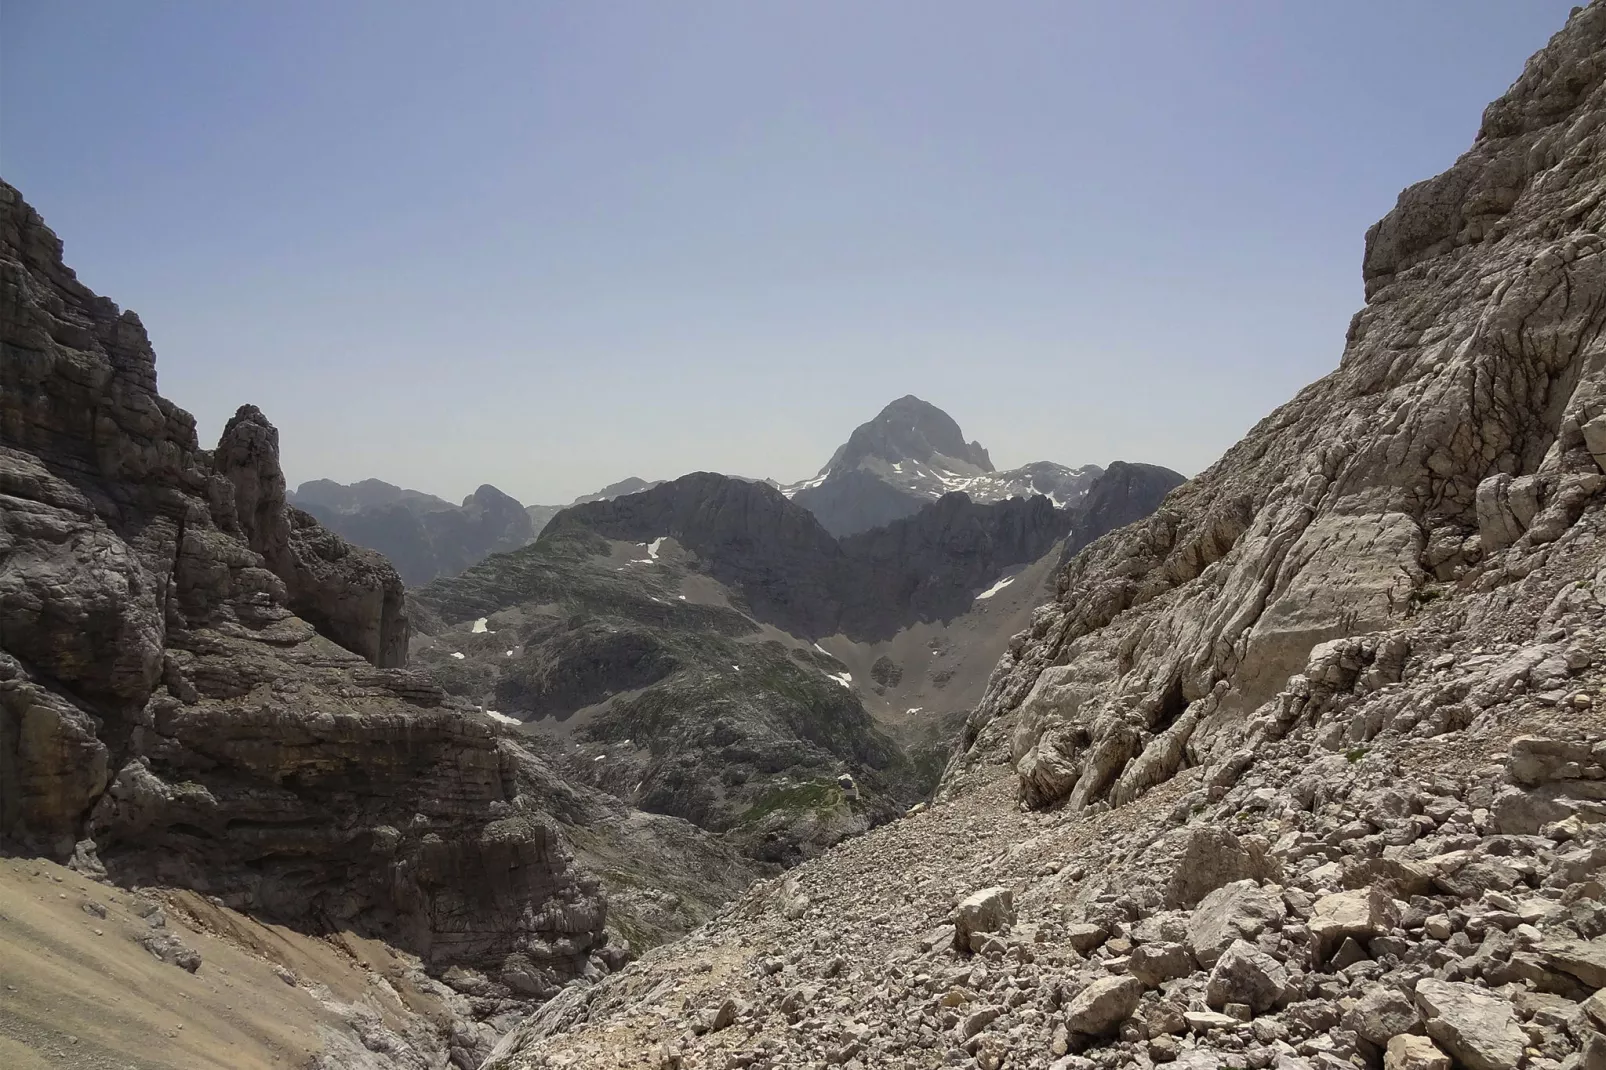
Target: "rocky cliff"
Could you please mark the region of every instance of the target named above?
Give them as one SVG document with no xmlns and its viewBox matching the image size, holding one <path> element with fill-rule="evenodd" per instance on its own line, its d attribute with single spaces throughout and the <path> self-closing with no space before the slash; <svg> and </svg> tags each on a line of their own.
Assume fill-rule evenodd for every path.
<svg viewBox="0 0 1606 1070">
<path fill-rule="evenodd" d="M 618 965 L 624 952 L 609 936 L 598 873 L 618 890 L 614 929 L 650 941 L 687 927 L 751 876 L 744 862 L 685 823 L 630 811 L 608 796 L 567 785 L 500 724 L 405 667 L 409 632 L 398 576 L 379 555 L 353 547 L 287 503 L 275 429 L 254 406 L 238 410 L 213 451 L 199 448 L 193 418 L 157 394 L 154 356 L 139 318 L 87 290 L 63 264 L 61 243 L 12 187 L 0 184 L 0 849 L 62 861 L 120 884 L 193 889 L 224 905 L 315 933 L 352 932 L 413 952 L 423 970 L 460 981 L 476 997 L 468 1020 L 424 1025 L 457 1065 L 473 1067 L 496 1033 L 481 1021 L 553 992 L 566 979 Z M 370 1053 L 374 1066 L 424 1065 Z M 642 873 L 651 871 L 657 891 L 641 896 Z"/>
<path fill-rule="evenodd" d="M 1485 115 L 1473 147 L 1442 176 L 1407 189 L 1365 243 L 1366 306 L 1352 321 L 1338 368 L 1264 420 L 1207 472 L 1171 492 L 1154 515 L 1092 542 L 1061 571 L 1057 594 L 1002 658 L 930 810 L 874 831 L 751 891 L 715 925 L 598 986 L 573 988 L 507 1041 L 488 1067 L 718 1066 L 1007 1067 L 1100 1070 L 1168 1063 L 1193 1068 L 1577 1070 L 1606 1063 L 1606 912 L 1600 907 L 1606 867 L 1606 600 L 1606 121 L 1606 3 L 1580 8 Z"/>
</svg>

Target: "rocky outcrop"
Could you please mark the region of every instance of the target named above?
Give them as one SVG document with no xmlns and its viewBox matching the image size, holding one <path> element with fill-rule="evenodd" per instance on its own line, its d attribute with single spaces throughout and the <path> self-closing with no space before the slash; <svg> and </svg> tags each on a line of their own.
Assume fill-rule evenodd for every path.
<svg viewBox="0 0 1606 1070">
<path fill-rule="evenodd" d="M 0 184 L 0 768 L 0 841 L 7 850 L 41 853 L 116 880 L 189 886 L 240 907 L 313 929 L 354 928 L 412 947 L 434 971 L 456 966 L 488 970 L 525 995 L 540 995 L 586 969 L 605 939 L 603 906 L 596 882 L 578 868 L 559 826 L 589 805 L 551 776 L 542 763 L 426 679 L 402 669 L 408 639 L 398 578 L 380 556 L 353 548 L 286 503 L 275 430 L 249 405 L 232 418 L 215 452 L 198 448 L 193 418 L 157 394 L 154 356 L 139 319 L 86 289 L 62 263 L 60 242 L 12 187 Z"/>
<path fill-rule="evenodd" d="M 255 406 L 245 405 L 230 419 L 212 456 L 214 469 L 233 485 L 236 519 L 248 545 L 285 584 L 290 609 L 333 641 L 385 668 L 405 665 L 408 637 L 402 582 L 387 560 L 375 552 L 354 547 L 318 524 L 309 514 L 286 506 L 286 485 L 279 461 L 278 432 Z"/>
<path fill-rule="evenodd" d="M 1161 466 L 1115 461 L 1092 480 L 1073 514 L 1072 528 L 1063 550 L 1062 564 L 1103 535 L 1149 516 L 1158 508 L 1167 494 L 1186 481 L 1180 474 Z"/>
<path fill-rule="evenodd" d="M 1606 248 L 1603 244 L 1598 122 L 1603 111 L 1598 34 L 1606 13 L 1591 6 L 1488 111 L 1475 144 L 1445 175 L 1404 191 L 1396 208 L 1369 232 L 1365 260 L 1369 304 L 1352 320 L 1340 366 L 1260 423 L 1209 470 L 1172 492 L 1152 517 L 1095 542 L 1073 560 L 1060 578 L 1059 596 L 1002 662 L 969 726 L 951 781 L 997 760 L 1015 766 L 1030 805 L 1124 803 L 1188 765 L 1222 765 L 1305 719 L 1326 675 L 1373 690 L 1397 679 L 1413 614 L 1450 591 L 1490 589 L 1536 570 L 1606 483 L 1583 431 L 1606 406 Z"/>
</svg>

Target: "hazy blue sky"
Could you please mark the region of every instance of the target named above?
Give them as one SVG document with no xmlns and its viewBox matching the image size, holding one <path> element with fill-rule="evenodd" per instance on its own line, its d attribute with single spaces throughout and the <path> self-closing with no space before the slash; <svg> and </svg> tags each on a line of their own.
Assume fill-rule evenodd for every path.
<svg viewBox="0 0 1606 1070">
<path fill-rule="evenodd" d="M 207 445 L 237 404 L 254 401 L 279 425 L 290 480 L 377 477 L 457 499 L 487 481 L 526 501 L 559 502 L 629 474 L 662 478 L 701 468 L 793 480 L 813 473 L 855 425 L 909 391 L 947 409 L 1003 468 L 1036 459 L 1103 463 L 1120 456 L 1197 472 L 1274 406 L 1337 363 L 1346 321 L 1360 303 L 1361 236 L 1404 186 L 1440 171 L 1471 143 L 1481 112 L 1568 16 L 1567 0 L 952 2 L 247 2 L 154 3 L 5 0 L 0 9 L 0 171 L 45 215 L 85 283 L 141 314 L 157 347 L 162 391 L 197 415 Z"/>
</svg>

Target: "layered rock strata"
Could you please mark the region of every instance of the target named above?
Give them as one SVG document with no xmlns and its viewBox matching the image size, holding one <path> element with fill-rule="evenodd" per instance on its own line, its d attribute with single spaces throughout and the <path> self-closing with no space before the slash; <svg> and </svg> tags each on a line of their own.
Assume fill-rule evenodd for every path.
<svg viewBox="0 0 1606 1070">
<path fill-rule="evenodd" d="M 353 548 L 286 503 L 275 429 L 250 405 L 230 420 L 216 451 L 199 448 L 193 418 L 157 394 L 154 355 L 139 319 L 86 289 L 62 263 L 60 242 L 11 186 L 0 186 L 0 772 L 0 840 L 8 850 L 39 853 L 121 881 L 185 886 L 312 929 L 356 928 L 416 949 L 430 968 L 469 967 L 490 970 L 527 995 L 540 995 L 583 970 L 606 937 L 598 884 L 577 868 L 557 821 L 580 805 L 533 756 L 404 665 L 408 633 L 399 578 L 379 555 Z"/>
</svg>

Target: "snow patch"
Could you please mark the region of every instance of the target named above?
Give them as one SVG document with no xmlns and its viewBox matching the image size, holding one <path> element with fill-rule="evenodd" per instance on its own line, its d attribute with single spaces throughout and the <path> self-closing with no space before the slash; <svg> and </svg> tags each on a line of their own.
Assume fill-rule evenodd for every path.
<svg viewBox="0 0 1606 1070">
<path fill-rule="evenodd" d="M 646 545 L 647 552 L 651 560 L 657 560 L 660 549 L 665 540 L 665 537 L 658 537 L 649 544 Z"/>
<path fill-rule="evenodd" d="M 513 657 L 515 654 L 515 650 L 510 649 L 505 652 L 506 657 Z"/>
<path fill-rule="evenodd" d="M 826 673 L 825 675 L 845 688 L 851 690 L 852 686 L 852 678 L 849 672 L 845 671 L 839 674 Z"/>
<path fill-rule="evenodd" d="M 913 707 L 907 709 L 906 712 L 907 715 L 913 715 L 918 713 L 922 711 L 923 707 Z"/>
<path fill-rule="evenodd" d="M 1013 582 L 1015 577 L 1011 576 L 1002 579 L 986 590 L 976 595 L 975 600 L 984 600 L 992 597 Z"/>
<path fill-rule="evenodd" d="M 477 634 L 488 632 L 488 618 L 482 617 L 475 620 L 472 625 L 471 632 Z"/>
<path fill-rule="evenodd" d="M 484 715 L 493 720 L 504 724 L 516 726 L 522 724 L 518 719 L 493 710 L 483 710 Z"/>
<path fill-rule="evenodd" d="M 452 652 L 450 656 L 455 659 L 459 660 L 463 660 L 466 656 L 461 652 Z"/>
</svg>

